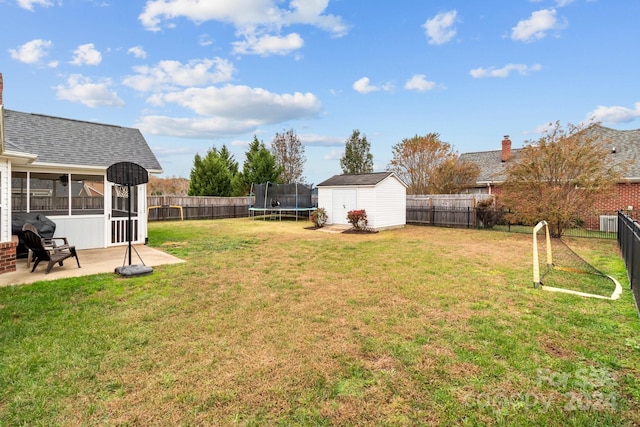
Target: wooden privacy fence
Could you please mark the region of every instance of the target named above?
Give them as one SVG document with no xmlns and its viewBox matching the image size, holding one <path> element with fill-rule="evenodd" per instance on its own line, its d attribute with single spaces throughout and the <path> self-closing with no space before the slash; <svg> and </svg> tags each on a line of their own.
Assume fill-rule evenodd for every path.
<svg viewBox="0 0 640 427">
<path fill-rule="evenodd" d="M 406 205 L 406 224 L 470 228 L 492 228 L 504 231 L 530 233 L 532 227 L 509 223 L 504 216 L 506 212 L 490 207 L 478 207 L 479 202 L 491 199 L 493 195 L 476 194 L 472 195 L 441 195 L 407 196 Z M 255 202 L 250 196 L 238 197 L 155 196 L 148 196 L 148 221 L 192 219 L 212 219 L 250 217 L 249 207 Z M 618 223 L 616 213 L 585 212 L 579 216 L 579 220 L 575 226 L 565 231 L 565 235 L 576 237 L 591 237 L 617 239 Z"/>
<path fill-rule="evenodd" d="M 148 221 L 192 219 L 212 219 L 246 217 L 249 213 L 249 209 L 251 198 L 247 196 L 239 197 L 215 197 L 193 196 L 147 196 L 148 216 Z"/>
<path fill-rule="evenodd" d="M 487 194 L 480 194 L 470 195 L 465 194 L 461 195 L 408 195 L 406 204 L 407 206 L 406 219 L 407 223 L 427 225 L 437 225 L 453 227 L 461 227 L 474 228 L 479 226 L 476 212 L 476 206 L 479 201 L 490 200 L 494 196 Z"/>
</svg>

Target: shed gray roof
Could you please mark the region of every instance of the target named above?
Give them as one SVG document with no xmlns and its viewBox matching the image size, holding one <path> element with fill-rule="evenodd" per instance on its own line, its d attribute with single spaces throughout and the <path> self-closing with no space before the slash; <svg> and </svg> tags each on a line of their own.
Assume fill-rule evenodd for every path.
<svg viewBox="0 0 640 427">
<path fill-rule="evenodd" d="M 114 163 L 125 161 L 136 163 L 151 172 L 161 172 L 162 168 L 139 130 L 131 128 L 15 111 L 11 110 L 4 110 L 5 137 L 5 150 L 25 154 L 37 155 L 36 163 L 75 165 L 82 167 L 107 167 Z"/>
<path fill-rule="evenodd" d="M 599 125 L 593 125 L 585 131 L 590 135 L 592 135 L 604 142 L 610 149 L 607 159 L 610 164 L 630 161 L 630 165 L 626 171 L 625 175 L 625 179 L 636 180 L 640 180 L 640 135 L 640 129 L 634 130 L 617 130 Z M 480 173 L 477 179 L 477 183 L 498 182 L 503 182 L 505 178 L 504 174 L 506 163 L 501 161 L 502 155 L 501 150 L 465 153 L 460 155 L 460 161 L 467 161 L 472 162 L 478 165 L 480 169 Z M 519 153 L 522 149 L 512 149 L 512 161 L 518 158 Z M 615 154 L 611 151 L 615 147 Z"/>
<path fill-rule="evenodd" d="M 391 172 L 377 172 L 379 173 L 356 174 L 350 174 L 336 175 L 316 185 L 319 187 L 322 186 L 374 186 L 390 176 L 396 176 Z M 401 183 L 402 181 L 398 179 Z"/>
</svg>

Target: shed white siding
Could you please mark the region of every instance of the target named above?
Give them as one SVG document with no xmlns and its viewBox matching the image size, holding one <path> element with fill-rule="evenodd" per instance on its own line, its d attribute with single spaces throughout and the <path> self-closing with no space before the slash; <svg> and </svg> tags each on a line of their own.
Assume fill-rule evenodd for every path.
<svg viewBox="0 0 640 427">
<path fill-rule="evenodd" d="M 326 209 L 328 219 L 327 224 L 348 224 L 346 214 L 349 210 L 362 209 L 366 211 L 370 227 L 379 230 L 404 226 L 406 222 L 406 186 L 392 174 L 374 185 L 352 185 L 318 186 L 318 207 Z M 345 200 L 353 200 L 353 205 L 349 207 Z M 356 195 L 349 198 L 344 198 L 347 193 Z"/>
<path fill-rule="evenodd" d="M 401 226 L 406 225 L 406 188 L 403 184 L 393 177 L 389 177 L 381 182 L 376 186 L 375 197 L 375 204 L 374 211 L 376 215 L 371 226 L 377 229 Z"/>
</svg>

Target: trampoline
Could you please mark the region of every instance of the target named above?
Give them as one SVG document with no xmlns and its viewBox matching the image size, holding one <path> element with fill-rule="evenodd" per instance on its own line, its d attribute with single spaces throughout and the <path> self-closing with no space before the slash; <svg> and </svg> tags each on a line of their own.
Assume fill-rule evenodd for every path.
<svg viewBox="0 0 640 427">
<path fill-rule="evenodd" d="M 283 214 L 288 215 L 294 215 L 297 222 L 299 214 L 304 213 L 308 214 L 317 209 L 317 204 L 314 200 L 313 195 L 314 191 L 312 187 L 304 184 L 279 184 L 268 182 L 260 184 L 252 184 L 250 194 L 254 201 L 249 208 L 249 215 L 254 218 L 257 215 L 262 215 L 264 220 L 268 216 L 272 219 L 277 219 L 282 220 Z"/>
</svg>

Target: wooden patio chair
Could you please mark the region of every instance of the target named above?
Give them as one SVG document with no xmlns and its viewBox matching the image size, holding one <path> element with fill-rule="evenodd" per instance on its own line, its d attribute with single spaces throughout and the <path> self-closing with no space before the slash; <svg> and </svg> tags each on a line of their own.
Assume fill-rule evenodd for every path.
<svg viewBox="0 0 640 427">
<path fill-rule="evenodd" d="M 55 241 L 55 239 L 47 238 L 40 236 L 42 238 L 45 248 L 50 249 L 57 247 L 59 245 Z M 29 230 L 39 235 L 37 228 L 31 223 L 25 223 L 22 228 L 22 232 Z M 29 269 L 33 256 L 31 249 L 27 248 L 27 266 Z"/>
<path fill-rule="evenodd" d="M 62 266 L 64 260 L 71 257 L 75 257 L 79 269 L 80 265 L 75 246 L 70 246 L 65 237 L 48 239 L 42 238 L 39 234 L 28 227 L 23 227 L 22 236 L 25 245 L 29 250 L 33 257 L 34 264 L 31 271 L 32 273 L 41 261 L 48 261 L 46 273 L 49 273 L 52 267 L 57 263 Z M 65 243 L 61 245 L 55 244 L 55 240 L 60 240 Z"/>
</svg>

